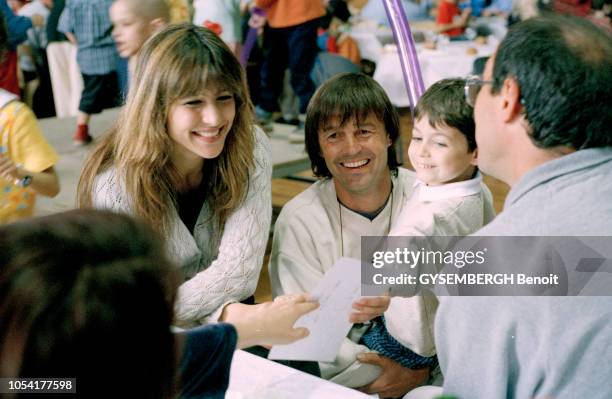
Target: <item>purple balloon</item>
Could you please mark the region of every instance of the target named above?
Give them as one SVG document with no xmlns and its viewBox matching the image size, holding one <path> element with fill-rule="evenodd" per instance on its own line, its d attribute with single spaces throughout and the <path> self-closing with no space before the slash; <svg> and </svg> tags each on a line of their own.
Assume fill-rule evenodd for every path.
<svg viewBox="0 0 612 399">
<path fill-rule="evenodd" d="M 242 52 L 240 58 L 240 62 L 242 66 L 246 69 L 249 57 L 251 52 L 255 45 L 257 41 L 258 34 L 257 29 L 249 28 L 243 47 Z M 251 12 L 261 16 L 265 16 L 266 14 L 264 10 L 258 7 L 254 7 Z"/>
<path fill-rule="evenodd" d="M 397 46 L 405 84 L 411 107 L 413 111 L 419 98 L 425 90 L 415 45 L 411 31 L 402 5 L 400 0 L 383 0 L 385 8 L 393 33 Z"/>
</svg>

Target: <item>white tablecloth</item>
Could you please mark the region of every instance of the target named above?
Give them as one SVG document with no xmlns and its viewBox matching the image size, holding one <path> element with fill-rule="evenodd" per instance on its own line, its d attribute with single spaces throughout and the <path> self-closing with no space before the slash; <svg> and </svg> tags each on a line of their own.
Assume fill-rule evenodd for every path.
<svg viewBox="0 0 612 399">
<path fill-rule="evenodd" d="M 366 399 L 372 397 L 355 390 L 344 387 L 254 355 L 240 350 L 235 352 L 230 373 L 230 379 L 226 399 L 289 399 L 293 398 L 308 399 Z"/>
<path fill-rule="evenodd" d="M 505 20 L 498 17 L 478 18 L 470 25 L 474 28 L 481 25 L 487 25 L 491 32 L 487 44 L 479 45 L 472 41 L 439 43 L 436 50 L 425 49 L 422 44 L 417 44 L 417 53 L 424 83 L 426 87 L 443 78 L 458 77 L 464 77 L 471 72 L 474 60 L 479 57 L 490 56 L 495 50 L 499 42 L 506 33 Z M 376 22 L 365 20 L 360 20 L 353 23 L 349 33 L 357 43 L 362 57 L 376 62 L 377 66 L 374 77 L 385 89 L 393 104 L 400 107 L 410 106 L 404 83 L 402 71 L 397 51 L 393 45 L 385 45 L 393 42 L 393 33 L 389 27 L 379 26 Z M 414 21 L 410 23 L 412 33 L 421 32 L 426 34 L 435 30 L 435 21 Z M 470 55 L 466 52 L 470 47 L 476 50 L 477 54 Z"/>
<path fill-rule="evenodd" d="M 489 37 L 487 44 L 481 45 L 469 41 L 440 44 L 436 50 L 425 49 L 421 44 L 417 45 L 417 55 L 424 83 L 426 88 L 441 79 L 453 77 L 464 77 L 471 72 L 473 63 L 476 58 L 491 55 L 496 49 L 498 42 L 494 37 Z M 394 105 L 400 107 L 411 106 L 406 92 L 398 51 L 393 46 L 387 46 L 378 60 L 374 78 L 386 91 Z M 477 50 L 477 54 L 471 55 L 467 53 L 469 47 Z"/>
<path fill-rule="evenodd" d="M 385 44 L 394 42 L 393 33 L 389 27 L 379 26 L 374 22 L 364 20 L 352 26 L 348 34 L 355 40 L 360 51 L 360 55 L 362 59 L 366 59 L 377 62 L 383 51 L 383 45 Z"/>
</svg>

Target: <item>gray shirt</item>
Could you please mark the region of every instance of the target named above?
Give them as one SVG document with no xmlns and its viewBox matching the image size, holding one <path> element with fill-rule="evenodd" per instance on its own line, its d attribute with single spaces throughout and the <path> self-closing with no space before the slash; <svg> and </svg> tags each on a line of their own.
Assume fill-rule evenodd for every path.
<svg viewBox="0 0 612 399">
<path fill-rule="evenodd" d="M 444 392 L 463 398 L 591 398 L 612 398 L 612 297 L 446 297 L 441 302 L 436 320 L 436 342 L 441 367 L 445 378 Z M 612 236 L 612 147 L 579 151 L 544 164 L 526 174 L 512 189 L 506 200 L 504 210 L 495 220 L 475 234 L 485 236 Z"/>
</svg>

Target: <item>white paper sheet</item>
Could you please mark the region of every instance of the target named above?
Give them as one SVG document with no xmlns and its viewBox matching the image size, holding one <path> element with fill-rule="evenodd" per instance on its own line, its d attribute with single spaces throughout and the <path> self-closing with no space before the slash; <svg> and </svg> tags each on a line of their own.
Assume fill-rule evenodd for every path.
<svg viewBox="0 0 612 399">
<path fill-rule="evenodd" d="M 352 325 L 349 321 L 353 301 L 360 297 L 361 271 L 361 265 L 359 260 L 346 258 L 339 258 L 333 268 L 328 271 L 310 294 L 319 300 L 321 306 L 316 310 L 303 316 L 296 322 L 296 326 L 309 328 L 310 335 L 304 339 L 298 341 L 291 344 L 274 346 L 269 353 L 268 359 L 291 360 L 301 360 L 331 362 L 336 358 L 343 339 L 347 334 Z"/>
<path fill-rule="evenodd" d="M 310 399 L 366 399 L 374 397 L 313 376 L 237 349 L 234 355 L 230 371 L 229 384 L 225 397 L 227 399 L 285 399 L 289 398 Z"/>
</svg>

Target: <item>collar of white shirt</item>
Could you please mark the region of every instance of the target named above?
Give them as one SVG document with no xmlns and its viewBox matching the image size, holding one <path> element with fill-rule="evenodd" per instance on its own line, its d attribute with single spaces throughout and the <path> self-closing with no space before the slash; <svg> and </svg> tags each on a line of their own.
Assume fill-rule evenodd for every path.
<svg viewBox="0 0 612 399">
<path fill-rule="evenodd" d="M 418 199 L 422 202 L 430 202 L 452 198 L 469 196 L 479 193 L 481 190 L 482 176 L 478 171 L 476 176 L 469 180 L 446 184 L 435 186 L 429 186 L 417 179 L 413 186 L 419 187 Z"/>
</svg>

